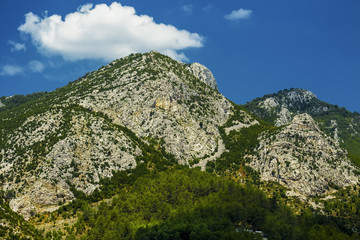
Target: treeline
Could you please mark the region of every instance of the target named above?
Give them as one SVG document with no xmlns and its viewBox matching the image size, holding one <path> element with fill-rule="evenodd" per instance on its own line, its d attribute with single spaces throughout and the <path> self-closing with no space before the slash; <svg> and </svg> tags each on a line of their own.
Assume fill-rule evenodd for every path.
<svg viewBox="0 0 360 240">
<path fill-rule="evenodd" d="M 39 98 L 47 94 L 46 90 L 45 92 L 38 92 L 30 94 L 24 95 L 16 95 L 9 97 L 4 97 L 6 96 L 0 97 L 0 102 L 5 106 L 0 107 L 0 112 L 2 112 L 19 106 L 27 102 L 29 102 Z"/>
<path fill-rule="evenodd" d="M 117 196 L 109 203 L 102 202 L 96 209 L 86 204 L 81 207 L 82 213 L 75 225 L 69 227 L 63 232 L 48 232 L 47 239 L 60 239 L 66 235 L 66 239 L 156 239 L 262 239 L 266 237 L 270 239 L 342 239 L 359 239 L 359 234 L 355 234 L 338 224 L 335 219 L 313 214 L 310 210 L 305 210 L 299 215 L 294 215 L 291 209 L 285 206 L 279 205 L 276 198 L 268 198 L 256 186 L 249 184 L 240 184 L 197 169 L 183 169 L 181 170 L 169 170 L 158 173 L 151 173 L 139 178 L 130 186 L 121 190 Z"/>
</svg>

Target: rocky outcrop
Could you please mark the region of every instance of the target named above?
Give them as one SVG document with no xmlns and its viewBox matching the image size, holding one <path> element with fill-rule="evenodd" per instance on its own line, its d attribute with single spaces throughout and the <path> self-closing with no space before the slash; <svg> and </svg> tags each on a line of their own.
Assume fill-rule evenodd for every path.
<svg viewBox="0 0 360 240">
<path fill-rule="evenodd" d="M 217 90 L 217 83 L 213 75 L 210 70 L 203 65 L 199 63 L 192 63 L 192 64 L 186 67 L 192 74 L 205 83 L 212 88 Z"/>
<path fill-rule="evenodd" d="M 275 126 L 280 126 L 288 124 L 292 119 L 293 116 L 301 112 L 305 106 L 306 106 L 313 100 L 317 97 L 310 91 L 303 89 L 292 89 L 294 90 L 286 91 L 283 93 L 273 97 L 269 97 L 262 101 L 258 103 L 259 108 L 265 109 L 267 115 L 272 115 L 276 116 L 274 123 Z"/>
<path fill-rule="evenodd" d="M 354 172 L 355 168 L 347 157 L 347 152 L 341 149 L 338 142 L 327 136 L 320 130 L 310 115 L 306 114 L 301 114 L 295 116 L 289 125 L 282 128 L 275 133 L 264 133 L 259 139 L 259 145 L 256 150 L 256 155 L 248 156 L 250 161 L 249 165 L 259 172 L 263 181 L 275 181 L 288 188 L 305 196 L 309 195 L 313 196 L 327 194 L 334 186 L 341 187 L 357 184 L 359 179 Z"/>
<path fill-rule="evenodd" d="M 48 181 L 39 179 L 32 183 L 21 195 L 16 198 L 11 200 L 9 204 L 12 210 L 23 215 L 24 219 L 27 220 L 32 216 L 40 212 L 51 212 L 57 210 L 62 204 L 70 201 L 74 199 L 74 195 L 70 190 L 70 186 L 63 181 L 59 183 L 51 183 Z"/>
<path fill-rule="evenodd" d="M 346 149 L 351 157 L 351 159 L 356 164 L 357 159 L 360 157 L 360 114 L 356 112 L 350 112 L 344 108 L 324 102 L 316 98 L 315 94 L 307 90 L 301 89 L 285 89 L 277 93 L 266 95 L 260 98 L 255 99 L 244 106 L 254 114 L 271 124 L 280 127 L 288 124 L 292 121 L 293 117 L 299 114 L 306 113 L 312 116 L 317 123 L 320 129 L 337 141 L 338 141 L 341 147 Z"/>
<path fill-rule="evenodd" d="M 10 179 L 1 184 L 3 191 L 14 191 L 17 197 L 10 202 L 11 208 L 16 212 L 21 213 L 26 219 L 36 213 L 56 210 L 61 204 L 66 203 L 74 199 L 69 183 L 85 193 L 89 194 L 99 187 L 99 179 L 112 176 L 112 172 L 136 167 L 135 157 L 141 155 L 140 149 L 121 131 L 102 118 L 93 114 L 80 111 L 75 111 L 65 108 L 56 108 L 41 114 L 33 115 L 26 120 L 22 125 L 7 136 L 8 145 L 14 148 L 3 149 L 3 157 L 0 167 L 0 173 L 4 179 Z"/>
</svg>

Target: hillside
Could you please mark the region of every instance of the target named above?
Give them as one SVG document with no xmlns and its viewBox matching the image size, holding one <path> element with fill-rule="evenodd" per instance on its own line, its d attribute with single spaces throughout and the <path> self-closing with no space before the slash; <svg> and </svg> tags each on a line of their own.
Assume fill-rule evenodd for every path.
<svg viewBox="0 0 360 240">
<path fill-rule="evenodd" d="M 274 239 L 318 239 L 313 236 L 340 236 L 344 239 L 356 233 L 352 229 L 360 226 L 360 222 L 354 217 L 360 209 L 356 202 L 341 201 L 337 206 L 346 208 L 352 203 L 346 222 L 329 199 L 341 199 L 336 193 L 346 189 L 348 196 L 357 196 L 360 170 L 356 164 L 358 132 L 350 130 L 359 128 L 358 115 L 320 101 L 309 91 L 297 89 L 287 90 L 257 99 L 243 106 L 233 103 L 218 92 L 216 81 L 210 70 L 198 63 L 185 64 L 153 51 L 145 54 L 134 54 L 114 61 L 52 92 L 6 98 L 1 98 L 4 110 L 0 112 L 0 186 L 8 207 L 41 229 L 45 227 L 49 231 L 43 234 L 49 239 L 104 239 L 112 239 L 116 235 L 131 239 L 172 239 L 184 231 L 183 240 L 199 235 L 207 238 L 229 234 L 229 238 L 244 237 L 252 240 L 267 237 Z M 289 220 L 301 224 L 298 230 L 284 223 Z M 215 214 L 222 222 L 218 225 L 213 217 L 201 213 L 205 211 Z M 312 209 L 314 200 L 320 210 Z M 282 233 L 271 226 L 272 220 Z M 64 225 L 69 218 L 72 226 Z M 261 231 L 256 234 L 247 231 Z M 312 214 L 317 217 L 308 218 Z"/>
<path fill-rule="evenodd" d="M 5 201 L 7 196 L 1 195 L 0 202 L 0 239 L 27 239 L 40 238 L 41 234 L 30 224 L 23 219 L 23 217 L 13 212 Z"/>
<path fill-rule="evenodd" d="M 195 70 L 158 53 L 152 52 L 144 55 L 139 54 L 115 61 L 93 72 L 66 86 L 37 99 L 5 112 L 0 116 L 1 126 L 1 160 L 0 171 L 3 191 L 16 191 L 16 198 L 9 203 L 12 209 L 23 214 L 27 218 L 39 211 L 53 211 L 61 204 L 72 200 L 74 196 L 70 189 L 73 184 L 77 190 L 89 194 L 99 187 L 100 179 L 112 176 L 113 171 L 133 169 L 140 163 L 145 161 L 145 146 L 152 144 L 158 145 L 158 151 L 162 150 L 174 156 L 177 162 L 184 164 L 196 159 L 199 166 L 204 166 L 209 159 L 221 154 L 223 147 L 217 126 L 223 124 L 231 113 L 232 105 L 209 84 L 214 84 L 212 79 L 206 82 L 209 70 L 199 64 L 195 64 Z"/>
<path fill-rule="evenodd" d="M 266 95 L 260 98 L 255 99 L 244 106 L 254 114 L 268 122 L 277 126 L 281 126 L 289 123 L 296 114 L 306 113 L 313 117 L 315 121 L 319 124 L 320 129 L 332 137 L 339 142 L 341 147 L 345 148 L 348 152 L 349 156 L 357 166 L 360 166 L 360 114 L 355 112 L 353 113 L 343 108 L 321 101 L 310 91 L 302 89 L 286 89 L 277 93 Z"/>
</svg>

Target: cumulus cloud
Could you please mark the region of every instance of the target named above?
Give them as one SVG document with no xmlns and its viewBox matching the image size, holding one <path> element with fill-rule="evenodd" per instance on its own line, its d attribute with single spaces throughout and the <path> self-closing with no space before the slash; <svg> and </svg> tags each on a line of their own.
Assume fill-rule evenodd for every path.
<svg viewBox="0 0 360 240">
<path fill-rule="evenodd" d="M 19 43 L 9 40 L 8 43 L 9 44 L 12 46 L 11 50 L 12 52 L 24 50 L 23 51 L 27 50 L 26 49 L 26 48 L 25 44 Z"/>
<path fill-rule="evenodd" d="M 42 72 L 45 68 L 44 64 L 42 62 L 35 60 L 29 62 L 29 67 L 31 71 L 37 73 Z"/>
<path fill-rule="evenodd" d="M 167 53 L 172 57 L 178 60 L 186 60 L 186 56 L 178 51 L 191 47 L 203 47 L 203 37 L 196 33 L 191 33 L 185 30 L 180 30 L 171 25 L 161 24 L 156 23 L 152 17 L 145 15 L 138 15 L 133 7 L 123 6 L 119 3 L 114 2 L 109 6 L 105 4 L 94 5 L 88 4 L 79 7 L 76 12 L 66 15 L 64 19 L 59 15 L 46 16 L 42 18 L 30 12 L 25 15 L 25 23 L 20 26 L 17 30 L 30 35 L 34 44 L 41 53 L 49 55 L 59 55 L 68 60 L 95 59 L 103 59 L 107 61 L 128 55 L 135 52 L 146 52 L 152 50 L 156 50 L 163 53 Z"/>
<path fill-rule="evenodd" d="M 2 76 L 12 76 L 17 75 L 23 73 L 23 68 L 17 65 L 13 65 L 7 64 L 9 65 L 5 65 L 1 67 L 0 74 Z"/>
<path fill-rule="evenodd" d="M 241 8 L 237 10 L 233 10 L 230 14 L 226 14 L 224 17 L 225 19 L 233 21 L 237 21 L 237 20 L 250 18 L 252 14 L 252 10 L 248 10 Z"/>
</svg>

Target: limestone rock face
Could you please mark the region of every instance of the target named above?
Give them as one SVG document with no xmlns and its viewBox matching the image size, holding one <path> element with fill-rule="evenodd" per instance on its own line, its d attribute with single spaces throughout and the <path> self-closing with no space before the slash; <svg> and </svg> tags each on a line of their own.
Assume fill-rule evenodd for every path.
<svg viewBox="0 0 360 240">
<path fill-rule="evenodd" d="M 5 106 L 0 100 L 0 108 Z"/>
<path fill-rule="evenodd" d="M 311 115 L 318 124 L 319 128 L 328 135 L 338 141 L 341 147 L 346 148 L 349 153 L 355 159 L 360 156 L 360 114 L 356 112 L 350 112 L 344 108 L 324 102 L 316 98 L 315 94 L 307 90 L 301 89 L 285 89 L 277 93 L 266 95 L 260 98 L 255 99 L 245 105 L 247 109 L 257 116 L 261 118 L 269 123 L 279 127 L 289 124 L 296 115 L 304 113 Z"/>
<path fill-rule="evenodd" d="M 343 187 L 356 184 L 360 181 L 354 173 L 355 168 L 351 165 L 350 161 L 347 157 L 347 152 L 341 149 L 337 141 L 327 136 L 322 132 L 309 114 L 301 114 L 295 116 L 289 125 L 285 126 L 276 133 L 271 135 L 265 133 L 259 138 L 260 142 L 255 155 L 249 156 L 250 161 L 249 165 L 259 172 L 262 180 L 267 181 L 275 181 L 288 188 L 305 196 L 309 195 L 313 196 L 325 194 L 335 186 Z"/>
<path fill-rule="evenodd" d="M 7 136 L 7 142 L 12 148 L 2 149 L 2 160 L 0 166 L 0 174 L 6 178 L 14 178 L 15 182 L 2 182 L 2 190 L 7 191 L 11 190 L 16 192 L 16 198 L 10 202 L 10 207 L 15 211 L 22 214 L 26 219 L 36 213 L 56 210 L 60 204 L 68 202 L 74 199 L 68 181 L 78 189 L 89 195 L 99 186 L 99 179 L 106 177 L 112 177 L 112 171 L 122 170 L 136 167 L 135 157 L 141 155 L 141 152 L 125 134 L 101 118 L 85 112 L 77 112 L 61 108 L 57 108 L 29 117 L 22 125 Z"/>
<path fill-rule="evenodd" d="M 89 194 L 99 187 L 100 179 L 112 176 L 113 171 L 135 168 L 143 153 L 138 144 L 124 128 L 129 129 L 144 143 L 151 139 L 155 139 L 182 164 L 186 164 L 193 159 L 201 159 L 201 168 L 205 167 L 207 161 L 214 160 L 224 149 L 218 127 L 225 123 L 232 114 L 233 105 L 216 90 L 216 82 L 209 70 L 199 64 L 195 64 L 193 75 L 184 65 L 156 52 L 151 52 L 146 54 L 136 54 L 113 62 L 77 80 L 62 88 L 48 94 L 44 100 L 40 100 L 21 112 L 16 112 L 5 119 L 1 119 L 5 124 L 0 129 L 0 188 L 5 191 L 14 191 L 16 196 L 10 203 L 12 209 L 27 218 L 38 212 L 53 211 L 62 203 L 66 203 L 74 199 L 70 186 Z"/>
<path fill-rule="evenodd" d="M 268 112 L 267 114 L 271 114 L 276 115 L 275 123 L 274 121 L 275 126 L 280 126 L 288 124 L 292 119 L 292 117 L 301 111 L 301 107 L 309 104 L 313 100 L 317 97 L 310 91 L 302 89 L 297 89 L 286 92 L 277 98 L 273 97 L 266 98 L 265 100 L 258 103 L 258 106 Z M 288 109 L 295 110 L 295 113 L 291 111 Z"/>
<path fill-rule="evenodd" d="M 220 136 L 218 126 L 224 124 L 232 113 L 232 106 L 229 101 L 216 90 L 216 83 L 210 71 L 200 64 L 195 64 L 192 68 L 193 75 L 186 69 L 185 65 L 160 54 L 156 52 L 151 52 L 147 54 L 131 56 L 124 64 L 116 61 L 106 66 L 78 81 L 73 83 L 72 88 L 64 102 L 69 103 L 76 103 L 83 107 L 106 114 L 114 123 L 125 126 L 141 137 L 153 137 L 164 140 L 166 150 L 177 158 L 181 163 L 185 163 L 194 158 L 202 158 L 213 153 L 217 147 Z M 77 86 L 81 86 L 87 83 L 89 87 L 79 95 Z M 207 86 L 201 83 L 206 82 Z M 99 85 L 99 79 L 102 80 Z"/>
<path fill-rule="evenodd" d="M 186 68 L 191 71 L 196 77 L 211 87 L 217 90 L 217 83 L 213 75 L 210 70 L 203 65 L 199 63 L 192 63 L 191 65 Z"/>
<path fill-rule="evenodd" d="M 26 190 L 22 195 L 17 198 L 10 201 L 10 206 L 12 210 L 23 215 L 24 219 L 27 220 L 36 213 L 41 212 L 51 212 L 58 209 L 62 203 L 64 203 L 74 199 L 73 193 L 70 190 L 69 186 L 63 182 L 52 184 L 47 181 L 41 180 L 37 180 L 28 188 Z"/>
</svg>

